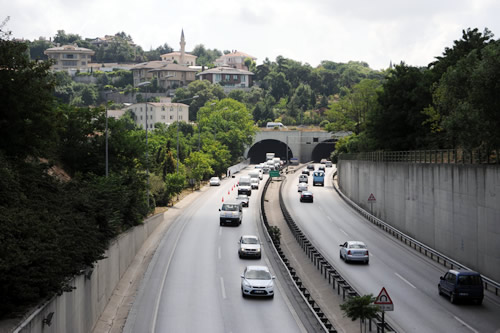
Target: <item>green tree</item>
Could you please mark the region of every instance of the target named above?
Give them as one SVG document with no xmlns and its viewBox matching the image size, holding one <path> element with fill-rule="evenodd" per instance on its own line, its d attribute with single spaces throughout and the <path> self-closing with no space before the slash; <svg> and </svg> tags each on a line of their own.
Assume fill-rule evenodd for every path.
<svg viewBox="0 0 500 333">
<path fill-rule="evenodd" d="M 198 184 L 201 180 L 208 179 L 212 175 L 214 171 L 211 166 L 215 163 L 211 159 L 211 155 L 201 152 L 193 152 L 189 157 L 185 159 L 185 164 L 187 168 L 188 172 L 187 176 L 191 179 L 194 179 Z"/>
<path fill-rule="evenodd" d="M 375 318 L 378 312 L 380 311 L 378 306 L 374 304 L 375 298 L 371 293 L 369 295 L 350 297 L 342 304 L 340 304 L 340 309 L 344 312 L 344 316 L 350 317 L 353 321 L 360 319 L 360 332 L 362 332 L 362 324 L 366 319 L 370 319 Z M 365 333 L 366 331 L 366 325 L 365 327 Z"/>
<path fill-rule="evenodd" d="M 48 60 L 48 58 L 44 53 L 45 50 L 49 48 L 54 47 L 54 44 L 44 38 L 40 37 L 39 39 L 28 43 L 29 45 L 30 58 L 33 60 Z"/>
<path fill-rule="evenodd" d="M 207 131 L 216 137 L 216 140 L 226 146 L 231 153 L 232 162 L 236 162 L 243 155 L 246 145 L 250 145 L 257 129 L 253 125 L 252 115 L 243 104 L 234 100 L 226 98 L 220 101 L 207 102 L 207 104 L 199 110 L 199 123 L 202 131 Z"/>
<path fill-rule="evenodd" d="M 218 85 L 212 85 L 209 81 L 205 80 L 198 80 L 191 82 L 186 88 L 180 88 L 176 89 L 175 96 L 172 101 L 175 102 L 182 100 L 190 99 L 181 103 L 189 104 L 189 119 L 192 121 L 196 120 L 199 108 L 203 106 L 207 101 L 223 99 L 225 96 L 223 89 Z M 199 96 L 195 99 L 192 99 L 194 96 Z"/>
<path fill-rule="evenodd" d="M 61 119 L 60 115 L 53 107 L 54 99 L 52 94 L 55 84 L 54 78 L 50 73 L 50 62 L 31 62 L 27 55 L 28 44 L 20 42 L 0 39 L 0 67 L 4 69 L 0 78 L 0 99 L 2 103 L 2 110 L 0 114 L 0 133 L 2 133 L 2 140 L 0 140 L 0 149 L 10 156 L 47 156 L 58 140 L 57 130 Z"/>
<path fill-rule="evenodd" d="M 272 71 L 265 77 L 264 81 L 269 88 L 271 94 L 275 100 L 279 100 L 280 98 L 288 96 L 290 92 L 291 86 L 290 82 L 286 78 L 285 73 Z"/>
</svg>

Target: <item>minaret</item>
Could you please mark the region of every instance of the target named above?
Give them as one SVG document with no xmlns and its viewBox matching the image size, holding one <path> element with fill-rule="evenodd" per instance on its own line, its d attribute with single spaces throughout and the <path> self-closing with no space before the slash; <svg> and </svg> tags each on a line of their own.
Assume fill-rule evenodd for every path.
<svg viewBox="0 0 500 333">
<path fill-rule="evenodd" d="M 182 30 L 181 35 L 180 48 L 181 46 L 180 51 L 181 55 L 180 56 L 180 65 L 185 65 L 184 54 L 185 56 L 185 41 L 183 29 Z"/>
</svg>

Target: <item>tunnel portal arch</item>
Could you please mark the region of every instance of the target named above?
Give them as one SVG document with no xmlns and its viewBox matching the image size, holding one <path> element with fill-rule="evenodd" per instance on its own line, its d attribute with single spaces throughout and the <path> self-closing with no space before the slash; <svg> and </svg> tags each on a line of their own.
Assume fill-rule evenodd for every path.
<svg viewBox="0 0 500 333">
<path fill-rule="evenodd" d="M 275 153 L 275 157 L 278 157 L 283 160 L 286 160 L 288 150 L 288 159 L 293 157 L 292 151 L 288 145 L 281 141 L 272 139 L 266 139 L 255 143 L 249 150 L 247 156 L 250 160 L 250 164 L 256 164 L 261 163 L 266 161 L 266 153 L 271 152 Z"/>
<path fill-rule="evenodd" d="M 335 150 L 336 140 L 332 139 L 328 139 L 326 140 L 321 142 L 316 146 L 312 152 L 312 160 L 317 163 L 321 161 L 321 159 L 328 159 L 329 161 L 331 153 Z"/>
</svg>

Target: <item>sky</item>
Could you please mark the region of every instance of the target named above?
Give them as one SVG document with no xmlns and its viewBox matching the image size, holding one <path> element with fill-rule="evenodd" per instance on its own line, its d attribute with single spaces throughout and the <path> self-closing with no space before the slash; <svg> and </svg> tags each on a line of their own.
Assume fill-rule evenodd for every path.
<svg viewBox="0 0 500 333">
<path fill-rule="evenodd" d="M 316 67 L 324 60 L 337 62 L 364 61 L 373 69 L 379 70 L 402 61 L 412 66 L 426 66 L 462 36 L 462 29 L 477 28 L 482 32 L 487 27 L 494 35 L 496 40 L 500 34 L 500 1 L 496 0 L 320 0 L 174 0 L 90 0 L 82 1 L 60 0 L 0 0 L 1 15 L 0 22 L 9 16 L 9 20 L 2 30 L 11 30 L 13 38 L 36 39 L 40 37 L 54 37 L 59 29 L 88 38 L 101 37 L 123 31 L 145 50 L 153 49 L 165 43 L 179 51 L 180 31 L 184 29 L 187 52 L 191 51 L 195 46 L 201 44 L 210 49 L 242 51 L 257 58 L 257 64 L 261 64 L 266 57 L 273 61 L 280 55 Z"/>
</svg>

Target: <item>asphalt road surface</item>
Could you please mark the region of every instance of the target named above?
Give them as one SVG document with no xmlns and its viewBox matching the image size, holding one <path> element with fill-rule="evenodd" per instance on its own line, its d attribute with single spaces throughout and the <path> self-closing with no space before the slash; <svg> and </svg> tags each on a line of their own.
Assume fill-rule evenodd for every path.
<svg viewBox="0 0 500 333">
<path fill-rule="evenodd" d="M 283 193 L 286 206 L 295 221 L 313 244 L 360 294 L 372 294 L 376 297 L 381 289 L 385 287 L 394 304 L 394 311 L 385 313 L 390 323 L 400 332 L 500 332 L 500 303 L 498 298 L 487 292 L 482 305 L 467 303 L 455 305 L 450 303 L 448 298 L 438 295 L 437 285 L 440 277 L 446 273 L 447 269 L 415 251 L 376 227 L 360 216 L 339 197 L 332 187 L 332 174 L 335 168 L 326 168 L 327 174 L 325 178 L 325 187 L 312 186 L 312 174 L 309 178 L 309 190 L 314 193 L 314 203 L 300 203 L 297 188 L 299 171 L 288 177 Z M 346 264 L 339 257 L 339 245 L 349 240 L 359 240 L 365 242 L 370 252 L 370 265 L 358 264 Z"/>
<path fill-rule="evenodd" d="M 264 248 L 262 259 L 240 259 L 237 252 L 239 237 L 244 234 L 259 235 L 258 224 L 260 223 L 258 194 L 262 189 L 265 179 L 261 183 L 259 190 L 254 190 L 251 197 L 249 208 L 244 208 L 242 224 L 238 227 L 226 226 L 219 226 L 219 209 L 222 203 L 222 197 L 226 201 L 235 199 L 238 190 L 234 187 L 241 173 L 237 177 L 223 180 L 220 187 L 212 187 L 186 208 L 165 234 L 151 262 L 126 322 L 124 332 L 295 332 L 306 332 L 311 330 L 303 323 L 292 305 L 294 300 L 286 296 L 283 284 L 269 262 L 269 250 Z M 241 275 L 246 265 L 267 265 L 277 277 L 275 281 L 275 299 L 265 299 L 243 298 L 241 292 Z"/>
</svg>

